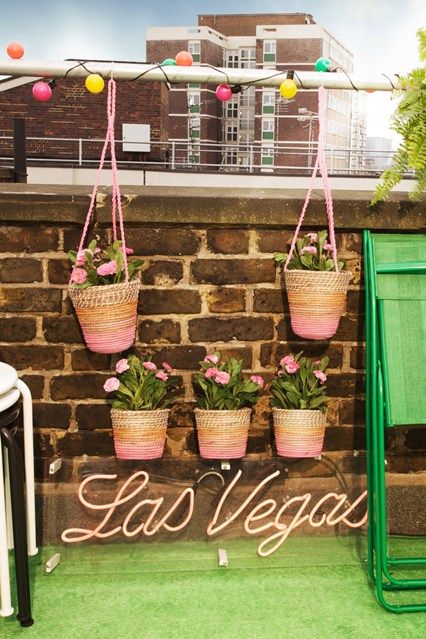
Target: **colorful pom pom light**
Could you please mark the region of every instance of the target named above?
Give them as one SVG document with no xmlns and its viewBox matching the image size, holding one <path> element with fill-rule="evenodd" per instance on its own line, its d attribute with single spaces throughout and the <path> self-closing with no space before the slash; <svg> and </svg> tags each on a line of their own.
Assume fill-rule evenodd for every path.
<svg viewBox="0 0 426 639">
<path fill-rule="evenodd" d="M 297 93 L 298 89 L 296 84 L 295 83 L 292 79 L 286 79 L 280 84 L 279 89 L 281 96 L 286 99 L 290 99 L 294 98 Z"/>
<path fill-rule="evenodd" d="M 193 59 L 191 54 L 187 51 L 181 51 L 176 55 L 175 60 L 177 65 L 180 66 L 191 66 L 193 63 Z"/>
<path fill-rule="evenodd" d="M 23 57 L 24 53 L 24 48 L 21 44 L 16 42 L 11 42 L 13 43 L 8 44 L 6 50 L 10 58 L 15 59 L 19 59 Z"/>
<path fill-rule="evenodd" d="M 103 78 L 98 74 L 91 74 L 86 77 L 85 82 L 86 89 L 90 92 L 95 94 L 100 93 L 104 89 L 105 83 Z"/>
<path fill-rule="evenodd" d="M 165 58 L 161 64 L 161 66 L 172 66 L 177 64 L 175 59 L 170 58 Z"/>
<path fill-rule="evenodd" d="M 34 97 L 37 101 L 44 102 L 48 101 L 52 96 L 52 90 L 48 83 L 42 81 L 38 81 L 40 82 L 35 83 L 32 89 L 32 93 Z"/>
<path fill-rule="evenodd" d="M 316 60 L 315 65 L 315 70 L 318 72 L 327 72 L 330 70 L 331 66 L 331 62 L 329 58 L 325 57 L 321 57 Z"/>
<path fill-rule="evenodd" d="M 218 85 L 215 91 L 216 96 L 220 101 L 224 102 L 228 100 L 233 96 L 231 87 L 227 84 L 221 84 L 219 85 Z"/>
</svg>

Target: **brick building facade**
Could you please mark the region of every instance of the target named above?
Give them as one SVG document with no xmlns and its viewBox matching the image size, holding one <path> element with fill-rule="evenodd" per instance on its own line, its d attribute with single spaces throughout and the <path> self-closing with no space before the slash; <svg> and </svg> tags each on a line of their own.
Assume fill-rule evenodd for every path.
<svg viewBox="0 0 426 639">
<path fill-rule="evenodd" d="M 187 155 L 188 164 L 204 163 L 231 166 L 256 166 L 267 172 L 279 167 L 311 166 L 313 159 L 313 144 L 317 136 L 317 94 L 315 90 L 299 90 L 295 100 L 288 101 L 281 99 L 277 89 L 248 87 L 224 104 L 215 100 L 214 87 L 202 84 L 191 84 L 186 87 L 172 87 L 170 99 L 170 135 Z M 162 27 L 147 29 L 147 59 L 160 62 L 167 57 L 174 57 L 179 50 L 190 50 L 195 62 L 216 67 L 231 67 L 305 71 L 313 70 L 316 59 L 324 55 L 331 59 L 333 66 L 348 72 L 352 71 L 352 54 L 308 14 L 246 14 L 240 15 L 198 15 L 198 27 Z M 333 91 L 329 93 L 327 116 L 327 143 L 332 147 L 348 148 L 351 140 L 351 94 L 347 91 Z M 218 152 L 217 142 L 227 146 L 225 152 Z M 304 142 L 303 156 L 297 149 Z M 182 143 L 190 140 L 188 147 Z"/>
<path fill-rule="evenodd" d="M 20 117 L 26 120 L 28 158 L 52 158 L 77 163 L 79 154 L 78 138 L 101 140 L 97 142 L 82 142 L 83 160 L 99 160 L 107 124 L 106 109 L 107 89 L 99 94 L 91 94 L 85 88 L 83 79 L 62 79 L 57 81 L 51 99 L 47 102 L 37 102 L 32 95 L 33 82 L 26 78 L 15 80 L 5 80 L 0 83 L 0 136 L 13 136 L 13 117 Z M 151 140 L 158 142 L 151 146 L 151 153 L 148 159 L 160 159 L 165 150 L 160 143 L 168 140 L 169 134 L 168 125 L 169 93 L 165 83 L 153 83 L 141 84 L 134 82 L 119 82 L 117 88 L 116 117 L 115 136 L 117 141 L 122 139 L 122 124 L 150 124 Z M 0 156 L 7 157 L 13 155 L 12 140 L 0 139 Z M 140 153 L 123 153 L 121 144 L 117 143 L 116 151 L 118 160 L 131 160 L 139 159 Z M 32 137 L 39 138 L 64 138 L 61 140 L 31 140 Z M 74 141 L 64 140 L 72 137 Z"/>
</svg>

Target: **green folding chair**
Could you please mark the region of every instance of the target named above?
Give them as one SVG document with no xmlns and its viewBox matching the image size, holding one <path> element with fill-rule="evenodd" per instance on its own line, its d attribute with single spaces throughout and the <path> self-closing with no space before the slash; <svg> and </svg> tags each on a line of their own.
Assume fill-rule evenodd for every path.
<svg viewBox="0 0 426 639">
<path fill-rule="evenodd" d="M 370 575 L 375 584 L 379 602 L 386 609 L 397 613 L 426 611 L 426 595 L 423 603 L 398 604 L 390 603 L 385 596 L 387 591 L 412 590 L 426 588 L 426 578 L 415 579 L 398 577 L 393 574 L 395 570 L 417 566 L 426 568 L 426 557 L 391 557 L 388 550 L 385 469 L 385 430 L 403 425 L 426 425 L 426 376 L 423 371 L 426 363 L 426 235 L 407 235 L 375 234 L 364 231 L 364 255 L 366 302 L 366 417 L 368 509 L 368 559 Z"/>
</svg>

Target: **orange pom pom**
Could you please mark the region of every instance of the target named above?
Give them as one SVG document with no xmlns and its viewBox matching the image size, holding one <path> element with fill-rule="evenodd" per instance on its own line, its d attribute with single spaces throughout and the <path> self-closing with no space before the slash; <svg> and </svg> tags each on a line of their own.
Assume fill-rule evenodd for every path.
<svg viewBox="0 0 426 639">
<path fill-rule="evenodd" d="M 191 54 L 187 51 L 182 51 L 177 54 L 175 58 L 176 62 L 177 65 L 182 66 L 191 66 L 193 63 L 193 59 Z"/>
<path fill-rule="evenodd" d="M 24 48 L 21 44 L 16 42 L 11 42 L 13 43 L 8 44 L 6 49 L 8 54 L 10 58 L 15 59 L 19 59 L 23 57 L 24 53 Z"/>
</svg>

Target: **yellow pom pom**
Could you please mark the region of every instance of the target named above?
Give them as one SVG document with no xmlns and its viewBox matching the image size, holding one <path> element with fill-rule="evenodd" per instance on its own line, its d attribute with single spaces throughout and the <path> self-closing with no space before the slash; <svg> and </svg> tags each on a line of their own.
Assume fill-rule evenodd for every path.
<svg viewBox="0 0 426 639">
<path fill-rule="evenodd" d="M 294 98 L 297 93 L 298 89 L 297 86 L 294 81 L 290 79 L 285 79 L 281 84 L 279 88 L 280 93 L 282 97 L 286 99 L 290 99 Z"/>
<path fill-rule="evenodd" d="M 98 74 L 91 74 L 85 78 L 85 83 L 86 89 L 90 92 L 95 94 L 99 93 L 104 89 L 105 83 L 102 77 Z"/>
</svg>

